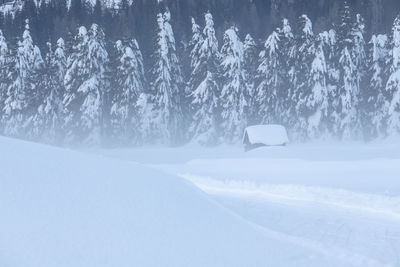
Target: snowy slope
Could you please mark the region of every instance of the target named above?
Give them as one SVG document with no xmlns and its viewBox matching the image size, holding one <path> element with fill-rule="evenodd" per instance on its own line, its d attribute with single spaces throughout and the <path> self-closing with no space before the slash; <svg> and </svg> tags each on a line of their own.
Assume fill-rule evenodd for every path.
<svg viewBox="0 0 400 267">
<path fill-rule="evenodd" d="M 0 137 L 0 267 L 46 267 L 55 266 L 59 267 L 144 266 L 351 266 L 361 262 L 342 257 L 337 258 L 334 253 L 309 243 L 259 227 L 242 219 L 218 205 L 203 193 L 184 180 L 163 174 L 134 163 L 59 149 Z"/>
<path fill-rule="evenodd" d="M 177 149 L 165 149 L 156 153 L 154 149 L 101 151 L 109 156 L 146 163 L 154 167 L 187 179 L 206 192 L 222 205 L 243 218 L 265 229 L 269 229 L 301 240 L 320 248 L 330 251 L 334 254 L 362 266 L 400 266 L 400 182 L 399 177 L 400 156 L 398 141 L 392 140 L 387 142 L 366 143 L 321 143 L 262 148 L 246 153 L 239 147 L 222 147 L 210 149 L 189 146 Z"/>
</svg>

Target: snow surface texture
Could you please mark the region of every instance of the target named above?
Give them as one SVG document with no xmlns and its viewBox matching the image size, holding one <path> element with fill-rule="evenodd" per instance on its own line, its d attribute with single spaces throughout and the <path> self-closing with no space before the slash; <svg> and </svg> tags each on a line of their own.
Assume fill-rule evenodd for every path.
<svg viewBox="0 0 400 267">
<path fill-rule="evenodd" d="M 0 138 L 1 153 L 0 202 L 0 267 L 47 267 L 158 266 L 346 266 L 378 266 L 377 262 L 366 258 L 326 249 L 315 242 L 310 242 L 302 238 L 276 232 L 244 219 L 223 207 L 186 181 L 132 162 L 65 150 L 6 138 Z"/>
<path fill-rule="evenodd" d="M 155 149 L 102 151 L 102 153 L 112 157 L 146 163 L 156 168 L 172 174 L 178 175 L 192 182 L 215 199 L 220 204 L 245 219 L 264 229 L 272 230 L 291 237 L 304 244 L 310 244 L 321 251 L 329 251 L 337 257 L 347 261 L 343 266 L 353 265 L 366 266 L 400 266 L 400 187 L 399 176 L 400 156 L 398 142 L 379 142 L 370 144 L 358 143 L 321 143 L 280 147 L 263 147 L 244 154 L 241 147 L 223 147 L 208 149 L 191 146 L 181 149 L 166 149 L 162 151 Z"/>
<path fill-rule="evenodd" d="M 248 137 L 251 144 L 263 144 L 271 146 L 277 145 L 281 145 L 289 143 L 289 141 L 286 130 L 283 126 L 279 125 L 255 125 L 257 126 L 246 127 L 245 133 Z"/>
</svg>

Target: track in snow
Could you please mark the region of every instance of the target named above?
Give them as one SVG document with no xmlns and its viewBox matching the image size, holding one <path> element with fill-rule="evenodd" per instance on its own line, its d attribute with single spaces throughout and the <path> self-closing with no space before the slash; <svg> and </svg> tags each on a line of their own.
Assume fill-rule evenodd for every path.
<svg viewBox="0 0 400 267">
<path fill-rule="evenodd" d="M 204 178 L 187 175 L 180 176 L 192 182 L 209 194 L 217 201 L 224 206 L 247 220 L 264 228 L 291 236 L 300 238 L 319 248 L 333 251 L 337 254 L 347 258 L 359 258 L 373 266 L 400 266 L 400 198 L 389 198 L 377 195 L 356 193 L 350 191 L 289 185 L 268 185 L 258 186 L 251 183 L 232 181 L 221 182 L 208 178 Z"/>
</svg>

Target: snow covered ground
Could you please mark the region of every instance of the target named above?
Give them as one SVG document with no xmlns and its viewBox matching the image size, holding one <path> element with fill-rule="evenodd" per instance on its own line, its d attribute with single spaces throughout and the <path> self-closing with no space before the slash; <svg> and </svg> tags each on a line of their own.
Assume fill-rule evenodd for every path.
<svg viewBox="0 0 400 267">
<path fill-rule="evenodd" d="M 392 142 L 326 144 L 320 143 L 279 147 L 262 148 L 246 153 L 239 147 L 223 147 L 215 149 L 201 149 L 193 147 L 187 147 L 183 149 L 165 149 L 161 152 L 151 153 L 152 149 L 103 151 L 107 155 L 149 164 L 153 167 L 184 178 L 192 182 L 215 199 L 220 204 L 246 220 L 260 227 L 296 238 L 317 248 L 330 251 L 349 260 L 362 259 L 360 266 L 370 265 L 383 266 L 400 266 L 400 143 Z"/>
<path fill-rule="evenodd" d="M 400 158 L 398 145 L 388 144 L 297 145 L 278 148 L 262 148 L 245 154 L 240 147 L 223 147 L 208 149 L 191 146 L 167 149 L 153 148 L 106 150 L 77 152 L 0 137 L 0 267 L 31 267 L 64 266 L 68 267 L 135 266 L 355 266 L 400 266 Z"/>
</svg>

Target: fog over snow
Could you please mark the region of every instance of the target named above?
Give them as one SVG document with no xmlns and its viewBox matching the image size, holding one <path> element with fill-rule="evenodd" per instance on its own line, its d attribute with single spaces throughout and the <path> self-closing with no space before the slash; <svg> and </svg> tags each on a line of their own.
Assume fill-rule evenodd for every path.
<svg viewBox="0 0 400 267">
<path fill-rule="evenodd" d="M 1 0 L 0 5 L 0 267 L 243 267 L 400 266 L 400 5 L 398 0 L 327 1 L 323 0 L 185 0 Z"/>
</svg>

